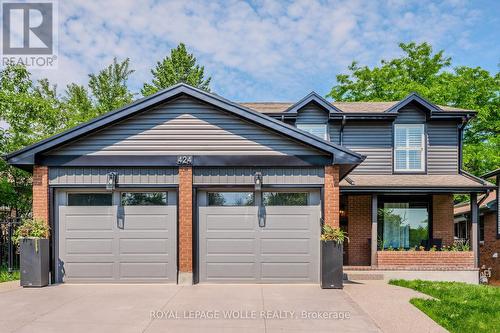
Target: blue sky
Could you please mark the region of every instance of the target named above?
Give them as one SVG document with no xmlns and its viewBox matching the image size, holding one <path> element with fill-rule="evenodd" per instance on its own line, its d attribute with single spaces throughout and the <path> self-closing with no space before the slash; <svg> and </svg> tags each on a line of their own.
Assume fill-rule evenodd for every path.
<svg viewBox="0 0 500 333">
<path fill-rule="evenodd" d="M 257 1 L 139 1 L 135 0 L 75 1 L 59 1 L 59 68 L 55 70 L 41 70 L 33 72 L 35 77 L 47 77 L 62 90 L 69 82 L 86 83 L 88 73 L 95 72 L 111 62 L 113 57 L 130 58 L 134 73 L 130 82 L 131 89 L 138 93 L 143 82 L 151 80 L 150 69 L 180 42 L 184 42 L 212 78 L 212 90 L 218 94 L 236 101 L 296 101 L 313 89 L 324 96 L 335 82 L 335 75 L 345 71 L 347 65 L 353 60 L 372 66 L 378 63 L 381 58 L 390 58 L 400 54 L 397 44 L 401 41 L 430 42 L 436 50 L 444 49 L 457 65 L 480 66 L 492 72 L 498 72 L 500 60 L 500 1 L 474 1 L 452 0 L 441 1 L 413 0 L 284 1 L 278 2 L 261 0 Z"/>
</svg>

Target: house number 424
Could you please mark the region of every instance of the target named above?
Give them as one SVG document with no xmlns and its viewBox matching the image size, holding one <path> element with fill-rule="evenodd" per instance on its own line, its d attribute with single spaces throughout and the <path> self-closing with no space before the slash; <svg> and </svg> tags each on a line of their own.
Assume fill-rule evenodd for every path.
<svg viewBox="0 0 500 333">
<path fill-rule="evenodd" d="M 177 157 L 177 165 L 192 165 L 192 160 L 193 160 L 192 156 L 184 155 Z"/>
</svg>

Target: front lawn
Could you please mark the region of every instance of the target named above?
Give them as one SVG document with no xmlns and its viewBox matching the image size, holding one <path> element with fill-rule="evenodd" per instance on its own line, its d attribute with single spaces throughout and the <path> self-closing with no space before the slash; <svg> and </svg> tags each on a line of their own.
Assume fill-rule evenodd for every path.
<svg viewBox="0 0 500 333">
<path fill-rule="evenodd" d="M 0 268 L 0 283 L 9 281 L 18 280 L 20 279 L 20 275 L 19 271 L 15 271 L 11 274 L 9 274 L 7 268 L 1 267 Z"/>
<path fill-rule="evenodd" d="M 398 280 L 391 280 L 389 284 L 410 288 L 431 296 L 436 299 L 427 299 L 413 298 L 410 302 L 439 324 L 451 332 L 455 333 L 484 332 L 492 333 L 496 332 L 500 332 L 500 288 L 491 286 L 475 285 L 453 282 L 438 282 L 415 280 L 416 281 Z"/>
</svg>

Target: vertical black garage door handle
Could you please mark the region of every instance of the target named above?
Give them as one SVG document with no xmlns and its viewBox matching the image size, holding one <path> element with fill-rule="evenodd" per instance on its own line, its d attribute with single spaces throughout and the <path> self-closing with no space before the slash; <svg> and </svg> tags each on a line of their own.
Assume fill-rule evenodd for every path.
<svg viewBox="0 0 500 333">
<path fill-rule="evenodd" d="M 124 229 L 124 220 L 123 216 L 118 216 L 117 221 L 117 227 L 120 229 Z"/>
<path fill-rule="evenodd" d="M 265 208 L 261 205 L 258 210 L 258 219 L 259 227 L 265 227 L 265 222 L 266 217 Z"/>
</svg>

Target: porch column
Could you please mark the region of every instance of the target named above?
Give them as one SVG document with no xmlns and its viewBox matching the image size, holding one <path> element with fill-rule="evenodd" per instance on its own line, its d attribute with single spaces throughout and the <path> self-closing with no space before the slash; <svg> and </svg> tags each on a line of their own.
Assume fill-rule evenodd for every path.
<svg viewBox="0 0 500 333">
<path fill-rule="evenodd" d="M 479 212 L 477 200 L 477 193 L 471 193 L 470 195 L 471 229 L 471 244 L 473 252 L 474 258 L 474 264 L 475 268 L 479 268 L 479 221 L 478 223 L 479 216 Z"/>
<path fill-rule="evenodd" d="M 189 285 L 193 283 L 193 237 L 192 233 L 193 229 L 193 218 L 192 214 L 193 210 L 192 205 L 193 200 L 192 177 L 192 167 L 188 166 L 179 167 L 179 191 L 178 196 L 179 200 L 178 204 L 179 242 L 179 270 L 178 283 L 180 284 Z"/>
<path fill-rule="evenodd" d="M 377 194 L 372 194 L 372 200 L 371 225 L 371 266 L 377 266 L 377 249 L 378 229 L 377 213 L 378 207 L 378 198 Z"/>
</svg>

